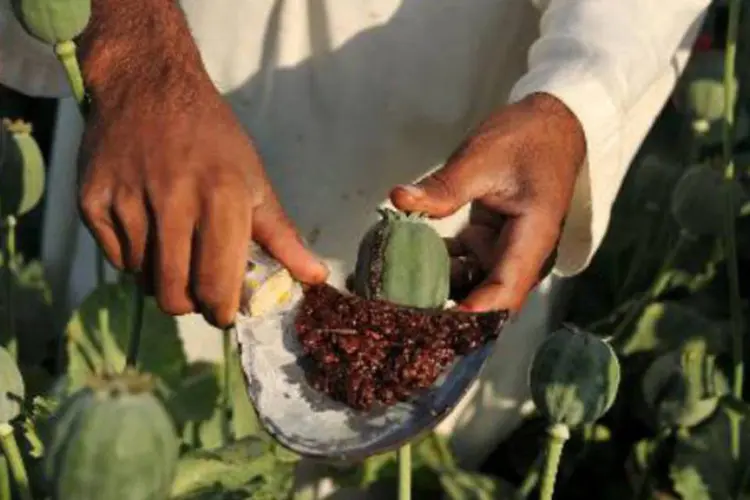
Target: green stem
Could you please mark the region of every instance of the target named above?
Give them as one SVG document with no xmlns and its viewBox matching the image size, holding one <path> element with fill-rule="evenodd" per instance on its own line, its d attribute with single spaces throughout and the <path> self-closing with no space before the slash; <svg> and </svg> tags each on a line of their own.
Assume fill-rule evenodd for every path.
<svg viewBox="0 0 750 500">
<path fill-rule="evenodd" d="M 0 500 L 7 500 L 11 499 L 10 478 L 9 476 L 8 463 L 3 454 L 0 454 Z"/>
<path fill-rule="evenodd" d="M 730 171 L 729 163 L 731 163 L 733 143 L 736 95 L 737 91 L 735 81 L 735 72 L 738 32 L 741 2 L 738 0 L 728 0 L 728 15 L 727 38 L 725 50 L 724 73 L 724 115 L 722 131 L 722 157 L 727 168 L 733 177 L 733 167 Z"/>
<path fill-rule="evenodd" d="M 646 467 L 643 473 L 637 493 L 636 498 L 640 500 L 646 500 L 651 498 L 651 482 L 656 462 L 662 445 L 672 434 L 672 429 L 664 429 L 659 432 L 655 439 L 651 450 L 646 461 Z"/>
<path fill-rule="evenodd" d="M 743 471 L 740 477 L 740 480 L 738 484 L 737 495 L 734 497 L 738 500 L 742 500 L 745 498 L 744 493 L 748 484 L 748 479 L 750 479 L 750 464 L 749 466 L 744 467 Z M 734 414 L 734 412 L 731 413 Z"/>
<path fill-rule="evenodd" d="M 398 449 L 399 487 L 398 500 L 411 500 L 412 482 L 412 463 L 411 444 L 408 443 Z"/>
<path fill-rule="evenodd" d="M 733 459 L 739 462 L 741 445 L 740 446 L 741 436 L 742 417 L 735 413 L 730 413 L 728 416 L 730 427 L 730 452 Z"/>
<path fill-rule="evenodd" d="M 135 368 L 137 363 L 137 359 L 139 350 L 142 331 L 143 316 L 145 297 L 143 292 L 138 285 L 134 285 L 134 307 L 133 322 L 128 349 L 126 360 L 126 367 Z"/>
<path fill-rule="evenodd" d="M 233 357 L 231 339 L 232 328 L 224 329 L 222 340 L 223 340 L 224 371 L 223 376 L 223 385 L 221 397 L 221 409 L 222 413 L 221 424 L 221 435 L 223 444 L 227 444 L 232 440 L 231 423 L 232 419 L 231 392 L 231 376 Z"/>
<path fill-rule="evenodd" d="M 570 436 L 569 428 L 563 424 L 553 424 L 548 430 L 549 437 L 547 445 L 547 450 L 543 474 L 542 473 L 540 492 L 540 500 L 552 500 L 554 491 L 555 482 L 557 475 L 564 445 Z"/>
<path fill-rule="evenodd" d="M 85 116 L 84 107 L 85 90 L 82 75 L 76 55 L 76 45 L 74 41 L 69 40 L 55 44 L 54 50 L 57 57 L 62 64 L 66 73 L 73 95 L 76 100 L 83 115 Z"/>
<path fill-rule="evenodd" d="M 522 499 L 526 499 L 533 491 L 539 483 L 540 475 L 540 470 L 545 459 L 546 451 L 539 455 L 529 469 L 522 483 L 518 489 L 518 496 Z"/>
<path fill-rule="evenodd" d="M 81 113 L 84 118 L 86 117 L 86 100 L 85 88 L 81 70 L 76 55 L 76 45 L 74 41 L 69 40 L 56 44 L 54 47 L 55 53 L 62 65 L 64 69 L 75 99 Z M 105 259 L 102 250 L 97 247 L 96 262 L 96 272 L 97 286 L 102 286 L 106 281 L 106 274 Z"/>
<path fill-rule="evenodd" d="M 14 359 L 17 359 L 18 341 L 15 330 L 14 297 L 14 268 L 16 257 L 16 218 L 12 215 L 8 215 L 4 221 L 5 237 L 5 258 L 6 262 L 5 283 L 6 305 L 5 309 L 6 331 L 8 338 L 7 350 Z"/>
<path fill-rule="evenodd" d="M 662 210 L 662 216 L 658 218 L 658 222 L 654 224 L 656 217 L 652 216 L 650 219 L 645 236 L 640 241 L 635 254 L 629 266 L 627 274 L 618 294 L 617 302 L 621 303 L 621 298 L 629 295 L 629 289 L 635 279 L 641 270 L 650 250 L 654 248 L 660 248 L 661 242 L 659 237 L 669 233 L 667 226 L 671 218 L 670 210 Z M 655 242 L 651 239 L 656 235 Z"/>
<path fill-rule="evenodd" d="M 735 218 L 735 200 L 734 191 L 730 186 L 726 198 L 723 224 L 724 236 L 723 241 L 726 253 L 729 288 L 730 321 L 732 341 L 732 352 L 734 369 L 733 380 L 733 395 L 740 401 L 743 397 L 744 374 L 743 351 L 743 326 L 742 309 L 739 285 L 739 275 L 737 258 Z M 728 10 L 729 8 L 724 67 L 724 115 L 722 131 L 722 158 L 725 170 L 725 179 L 728 184 L 734 182 L 736 174 L 732 156 L 732 150 L 734 139 L 734 126 L 736 97 L 735 72 L 738 31 L 740 12 L 740 0 L 728 0 Z M 739 460 L 740 453 L 739 422 L 733 422 L 730 427 L 733 459 Z"/>
<path fill-rule="evenodd" d="M 16 485 L 19 496 L 21 500 L 32 500 L 29 482 L 22 457 L 14 436 L 14 428 L 7 423 L 0 423 L 0 446 L 8 462 L 10 471 Z"/>
<path fill-rule="evenodd" d="M 96 273 L 97 287 L 101 287 L 106 281 L 105 262 L 104 258 L 103 253 L 98 246 L 96 249 Z"/>
<path fill-rule="evenodd" d="M 613 342 L 617 342 L 633 321 L 635 321 L 642 310 L 649 302 L 660 295 L 667 287 L 671 279 L 669 272 L 673 265 L 675 260 L 688 240 L 688 237 L 681 232 L 677 240 L 665 258 L 659 271 L 656 277 L 649 288 L 629 309 L 625 317 L 620 323 L 611 337 Z"/>
<path fill-rule="evenodd" d="M 733 195 L 734 191 L 730 187 L 729 194 L 726 198 L 726 209 L 724 215 L 724 241 L 730 290 L 730 311 L 733 345 L 734 368 L 733 391 L 735 397 L 741 401 L 743 390 L 743 347 L 742 332 L 743 326 L 739 285 L 735 227 L 735 200 Z M 736 174 L 732 157 L 732 151 L 734 130 L 735 98 L 735 72 L 737 41 L 740 12 L 740 0 L 729 0 L 728 4 L 729 10 L 725 56 L 724 86 L 725 102 L 725 110 L 722 133 L 722 144 L 723 160 L 725 167 L 725 177 L 728 182 L 734 182 Z"/>
<path fill-rule="evenodd" d="M 593 322 L 587 324 L 583 329 L 584 331 L 594 332 L 600 328 L 607 326 L 617 321 L 618 318 L 624 313 L 628 312 L 633 305 L 635 305 L 643 294 L 636 294 L 636 295 L 616 306 L 608 315 L 593 321 Z"/>
<path fill-rule="evenodd" d="M 105 339 L 111 338 L 110 323 L 109 318 L 110 320 L 109 310 L 107 306 L 101 306 L 97 313 L 98 327 L 98 339 L 99 345 L 105 345 Z M 105 369 L 109 371 L 115 368 L 110 366 L 106 355 L 102 361 L 106 364 Z M 96 349 L 97 353 L 98 349 Z"/>
<path fill-rule="evenodd" d="M 735 225 L 730 213 L 725 219 L 725 243 L 727 255 L 727 269 L 729 277 L 730 295 L 730 319 L 732 336 L 734 373 L 733 382 L 733 394 L 739 400 L 743 400 L 743 377 L 744 373 L 743 360 L 743 340 L 742 336 L 743 326 L 742 309 L 739 286 L 737 254 L 735 239 Z M 730 194 L 729 198 L 734 198 Z"/>
<path fill-rule="evenodd" d="M 711 123 L 704 119 L 698 119 L 690 122 L 691 132 L 691 140 L 689 141 L 688 156 L 687 158 L 688 164 L 693 164 L 699 162 L 701 157 L 700 153 L 703 146 L 706 134 L 710 131 Z"/>
<path fill-rule="evenodd" d="M 31 418 L 27 418 L 24 423 L 24 435 L 28 443 L 32 449 L 30 455 L 35 458 L 40 458 L 43 456 L 45 447 L 39 435 L 39 432 L 34 422 Z M 1 495 L 0 499 L 2 499 Z"/>
<path fill-rule="evenodd" d="M 621 303 L 626 296 L 633 281 L 643 267 L 643 263 L 648 254 L 650 249 L 652 248 L 650 238 L 653 226 L 649 225 L 643 238 L 640 239 L 630 263 L 626 274 L 616 298 L 616 303 Z"/>
<path fill-rule="evenodd" d="M 635 254 L 631 260 L 626 277 L 621 287 L 621 291 L 618 295 L 617 303 L 621 303 L 621 298 L 629 295 L 629 289 L 635 279 L 643 268 L 643 264 L 648 256 L 650 250 L 654 248 L 656 242 L 652 241 L 652 237 L 664 234 L 666 226 L 671 216 L 669 210 L 663 210 L 662 216 L 657 220 L 655 216 L 651 217 L 644 236 L 640 241 L 636 250 Z"/>
<path fill-rule="evenodd" d="M 440 456 L 440 462 L 447 468 L 451 470 L 456 469 L 456 463 L 452 452 L 449 448 L 447 441 L 440 437 L 433 431 L 430 435 L 430 440 Z"/>
</svg>

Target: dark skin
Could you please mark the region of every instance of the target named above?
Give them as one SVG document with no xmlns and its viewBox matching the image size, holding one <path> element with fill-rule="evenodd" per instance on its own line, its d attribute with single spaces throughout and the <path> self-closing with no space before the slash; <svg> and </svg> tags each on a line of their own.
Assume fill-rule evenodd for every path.
<svg viewBox="0 0 750 500">
<path fill-rule="evenodd" d="M 110 261 L 117 268 L 137 273 L 165 312 L 176 315 L 199 311 L 215 326 L 229 326 L 237 311 L 248 242 L 252 239 L 264 247 L 300 281 L 311 284 L 324 282 L 328 269 L 302 242 L 273 192 L 253 143 L 210 81 L 181 12 L 174 2 L 162 0 L 94 0 L 91 23 L 79 43 L 85 83 L 92 99 L 80 153 L 79 196 L 82 217 Z M 578 121 L 562 103 L 550 95 L 536 94 L 497 111 L 468 138 L 441 170 L 412 187 L 396 187 L 389 196 L 401 210 L 423 212 L 437 218 L 449 215 L 467 203 L 473 203 L 470 225 L 447 244 L 454 258 L 453 281 L 473 287 L 459 307 L 469 310 L 519 309 L 538 278 L 547 257 L 554 250 L 585 152 L 584 136 Z"/>
</svg>

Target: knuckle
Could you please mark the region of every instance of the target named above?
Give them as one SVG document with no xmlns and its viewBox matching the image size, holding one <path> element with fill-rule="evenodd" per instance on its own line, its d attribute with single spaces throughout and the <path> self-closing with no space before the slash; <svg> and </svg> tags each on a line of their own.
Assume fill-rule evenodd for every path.
<svg viewBox="0 0 750 500">
<path fill-rule="evenodd" d="M 111 198 L 109 189 L 99 187 L 99 186 L 89 184 L 82 187 L 79 191 L 78 201 L 79 209 L 83 216 L 91 222 L 94 223 L 103 219 L 107 218 L 109 211 Z"/>
<path fill-rule="evenodd" d="M 240 176 L 235 172 L 223 172 L 210 180 L 210 189 L 207 189 L 204 193 L 205 198 L 204 203 L 211 207 L 215 207 L 222 210 L 229 209 L 236 209 L 249 206 L 254 208 L 262 204 L 267 197 L 262 186 L 255 185 L 244 175 Z"/>
<path fill-rule="evenodd" d="M 115 214 L 123 223 L 128 224 L 132 223 L 142 210 L 139 206 L 141 203 L 139 197 L 129 190 L 120 189 L 114 196 L 112 204 L 112 210 Z"/>
<path fill-rule="evenodd" d="M 132 186 L 128 184 L 120 184 L 116 190 L 113 196 L 113 203 L 116 205 L 129 206 L 138 201 L 141 197 L 137 189 Z"/>
<path fill-rule="evenodd" d="M 262 241 L 263 244 L 274 246 L 281 244 L 285 247 L 293 247 L 297 244 L 303 244 L 295 226 L 278 204 L 274 203 L 264 203 L 257 208 L 253 213 L 253 234 Z"/>
<path fill-rule="evenodd" d="M 189 210 L 192 202 L 196 199 L 198 191 L 196 184 L 189 176 L 175 175 L 155 175 L 148 178 L 145 183 L 145 187 L 146 195 L 156 214 L 160 214 L 174 211 L 179 206 L 181 210 Z"/>
<path fill-rule="evenodd" d="M 459 192 L 458 183 L 443 171 L 438 171 L 425 179 L 421 184 L 440 196 L 445 199 L 455 199 L 459 198 L 461 193 Z"/>
<path fill-rule="evenodd" d="M 217 213 L 233 211 L 238 209 L 246 203 L 244 192 L 240 191 L 235 187 L 221 182 L 220 184 L 212 185 L 211 188 L 204 193 L 202 203 L 203 209 Z"/>
<path fill-rule="evenodd" d="M 505 175 L 498 176 L 497 181 L 497 189 L 508 202 L 519 206 L 531 204 L 536 197 L 534 184 L 529 177 L 523 168 L 518 165 L 514 164 L 508 166 Z"/>
</svg>

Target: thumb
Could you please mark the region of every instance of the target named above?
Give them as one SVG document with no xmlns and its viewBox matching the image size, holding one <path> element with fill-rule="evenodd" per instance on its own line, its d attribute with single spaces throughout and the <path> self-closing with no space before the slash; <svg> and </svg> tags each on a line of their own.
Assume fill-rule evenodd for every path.
<svg viewBox="0 0 750 500">
<path fill-rule="evenodd" d="M 391 200 L 395 207 L 405 212 L 420 212 L 432 217 L 441 218 L 449 216 L 466 204 L 490 192 L 492 184 L 475 162 L 464 160 L 458 160 L 447 164 L 437 171 L 414 184 L 397 186 L 390 193 Z"/>
</svg>

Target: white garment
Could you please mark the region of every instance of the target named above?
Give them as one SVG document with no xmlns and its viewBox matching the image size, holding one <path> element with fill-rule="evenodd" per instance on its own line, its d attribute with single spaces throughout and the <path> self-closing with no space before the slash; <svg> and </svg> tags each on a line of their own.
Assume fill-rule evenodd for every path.
<svg viewBox="0 0 750 500">
<path fill-rule="evenodd" d="M 357 241 L 393 185 L 412 181 L 439 166 L 473 126 L 502 104 L 540 90 L 559 97 L 574 112 L 584 127 L 588 150 L 560 245 L 555 273 L 566 277 L 586 267 L 607 229 L 611 206 L 630 161 L 683 69 L 708 0 L 215 0 L 182 0 L 182 5 L 211 77 L 257 142 L 275 190 L 301 232 L 333 268 L 332 281 L 340 286 L 355 257 Z M 526 365 L 547 326 L 555 297 L 546 290 L 555 280 L 547 280 L 530 300 L 517 323 L 506 329 L 478 385 L 440 428 L 451 433 L 458 453 L 478 463 L 517 422 L 519 402 L 526 398 Z M 92 240 L 75 218 L 74 157 L 81 126 L 74 104 L 67 98 L 60 108 L 45 227 L 43 257 L 57 290 L 67 287 L 74 305 L 94 283 Z M 65 79 L 49 50 L 27 37 L 9 16 L 8 0 L 0 0 L 0 82 L 32 95 L 67 96 Z M 220 356 L 217 342 L 199 317 L 192 315 L 179 319 L 191 356 Z M 466 218 L 466 210 L 437 224 L 443 234 L 455 233 Z M 71 280 L 63 283 L 71 265 Z"/>
</svg>

